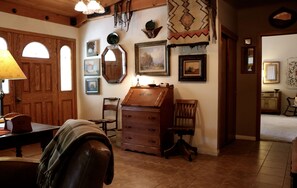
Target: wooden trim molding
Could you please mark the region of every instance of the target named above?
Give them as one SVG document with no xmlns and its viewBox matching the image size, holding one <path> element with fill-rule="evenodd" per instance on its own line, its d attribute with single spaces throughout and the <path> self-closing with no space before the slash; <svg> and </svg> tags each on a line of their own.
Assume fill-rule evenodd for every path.
<svg viewBox="0 0 297 188">
<path fill-rule="evenodd" d="M 65 25 L 70 25 L 70 17 L 54 14 L 49 12 L 43 11 L 36 9 L 29 8 L 12 3 L 9 3 L 1 1 L 0 4 L 0 11 L 17 15 L 22 16 L 28 17 L 41 20 L 48 21 Z"/>
<path fill-rule="evenodd" d="M 41 20 L 65 25 L 70 26 L 79 27 L 83 24 L 88 20 L 87 16 L 81 13 L 74 17 L 66 16 L 61 15 L 47 11 L 22 6 L 16 3 L 10 3 L 2 1 L 0 1 L 0 11 L 21 16 L 28 17 Z M 135 0 L 131 1 L 131 11 L 136 11 L 165 5 L 167 4 L 167 0 L 149 0 L 151 1 L 143 0 Z M 111 11 L 108 15 L 105 15 L 101 17 L 112 16 L 114 12 L 114 4 L 122 0 L 100 0 L 101 4 L 106 7 L 110 5 Z M 123 0 L 123 6 L 124 4 L 123 10 L 126 10 L 125 5 L 127 0 Z"/>
</svg>

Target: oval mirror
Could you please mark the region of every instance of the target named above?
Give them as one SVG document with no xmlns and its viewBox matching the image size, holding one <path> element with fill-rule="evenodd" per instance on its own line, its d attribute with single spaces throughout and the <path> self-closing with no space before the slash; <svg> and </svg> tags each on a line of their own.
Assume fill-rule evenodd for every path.
<svg viewBox="0 0 297 188">
<path fill-rule="evenodd" d="M 119 45 L 114 45 L 110 46 L 107 46 L 103 52 L 102 55 L 102 74 L 105 79 L 108 83 L 121 83 L 126 76 L 127 72 L 126 59 L 126 53 L 123 48 Z"/>
</svg>

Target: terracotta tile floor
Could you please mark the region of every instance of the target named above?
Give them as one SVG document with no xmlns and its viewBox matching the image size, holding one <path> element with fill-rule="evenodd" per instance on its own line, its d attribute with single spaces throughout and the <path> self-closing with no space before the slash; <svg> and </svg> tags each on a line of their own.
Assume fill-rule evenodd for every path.
<svg viewBox="0 0 297 188">
<path fill-rule="evenodd" d="M 258 142 L 237 140 L 236 142 L 228 146 L 222 150 L 219 157 L 199 154 L 191 163 L 178 156 L 172 157 L 168 159 L 135 152 L 125 151 L 114 145 L 115 168 L 115 176 L 112 184 L 104 187 L 107 188 L 196 188 L 243 188 L 247 187 L 264 188 L 290 188 L 290 169 L 291 145 L 288 143 L 284 143 L 264 141 Z M 23 153 L 24 157 L 40 158 L 41 151 L 38 144 L 23 147 Z M 15 156 L 14 149 L 0 151 L 0 156 Z"/>
</svg>

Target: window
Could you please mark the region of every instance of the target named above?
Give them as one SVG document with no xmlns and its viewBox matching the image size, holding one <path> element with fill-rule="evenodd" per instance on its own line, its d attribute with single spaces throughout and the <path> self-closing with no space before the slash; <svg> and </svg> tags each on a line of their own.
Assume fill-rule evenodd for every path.
<svg viewBox="0 0 297 188">
<path fill-rule="evenodd" d="M 48 59 L 49 57 L 49 53 L 46 47 L 42 44 L 38 42 L 32 42 L 28 44 L 27 44 L 24 49 L 22 53 L 23 58 L 24 57 L 37 58 L 41 58 Z"/>
<path fill-rule="evenodd" d="M 72 75 L 71 58 L 71 51 L 70 47 L 64 45 L 61 49 L 60 52 L 60 75 L 61 91 L 71 91 L 72 89 Z"/>
<path fill-rule="evenodd" d="M 2 84 L 2 88 L 4 93 L 7 94 L 9 93 L 9 82 L 8 80 L 4 80 L 4 82 Z M 2 50 L 6 50 L 7 48 L 7 43 L 5 39 L 1 37 L 0 38 L 0 49 Z"/>
<path fill-rule="evenodd" d="M 5 50 L 7 49 L 7 43 L 5 39 L 1 37 L 0 38 L 0 49 Z"/>
</svg>

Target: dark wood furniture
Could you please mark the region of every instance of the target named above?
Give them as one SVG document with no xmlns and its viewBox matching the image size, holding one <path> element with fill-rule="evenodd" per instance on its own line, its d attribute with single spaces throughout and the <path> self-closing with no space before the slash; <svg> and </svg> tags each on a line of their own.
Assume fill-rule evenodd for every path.
<svg viewBox="0 0 297 188">
<path fill-rule="evenodd" d="M 198 155 L 197 154 L 197 147 L 194 147 L 189 144 L 182 138 L 184 135 L 188 135 L 193 136 L 195 132 L 196 119 L 196 115 L 197 105 L 198 101 L 193 99 L 177 99 L 175 103 L 174 114 L 174 123 L 172 128 L 169 128 L 173 133 L 178 135 L 179 137 L 178 141 L 170 148 L 164 151 L 164 155 L 167 159 L 169 156 L 179 154 L 184 156 L 187 160 L 192 161 L 192 154 Z"/>
<path fill-rule="evenodd" d="M 166 87 L 131 87 L 125 98 L 122 103 L 122 149 L 124 149 L 142 152 L 158 155 L 160 156 L 163 155 L 163 151 L 171 146 L 173 142 L 173 136 L 168 132 L 168 128 L 172 126 L 173 120 L 173 85 Z"/>
<path fill-rule="evenodd" d="M 22 157 L 22 153 L 21 148 L 22 146 L 36 143 L 40 143 L 41 145 L 42 150 L 44 150 L 47 145 L 53 137 L 54 131 L 55 130 L 57 130 L 61 127 L 57 126 L 49 125 L 36 123 L 32 123 L 32 131 L 30 132 L 14 134 L 16 133 L 10 133 L 3 135 L 0 136 L 0 150 L 12 148 L 16 148 L 16 156 L 18 157 Z"/>
<path fill-rule="evenodd" d="M 102 128 L 104 131 L 106 135 L 108 135 L 107 132 L 109 131 L 113 131 L 115 132 L 118 128 L 118 111 L 120 98 L 112 97 L 114 98 L 109 97 L 111 98 L 103 98 L 102 111 L 102 119 L 90 120 L 88 121 L 91 121 L 95 123 L 96 124 L 102 124 Z M 115 124 L 114 127 L 110 128 L 108 128 L 108 124 Z M 109 135 L 109 137 L 116 136 L 116 134 L 111 134 L 113 135 Z"/>
<path fill-rule="evenodd" d="M 278 91 L 278 92 L 271 91 L 261 92 L 261 113 L 274 114 L 281 114 L 281 92 Z"/>
</svg>

